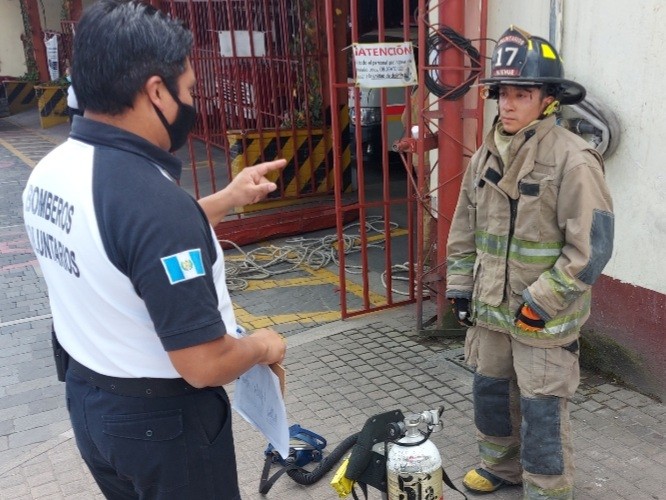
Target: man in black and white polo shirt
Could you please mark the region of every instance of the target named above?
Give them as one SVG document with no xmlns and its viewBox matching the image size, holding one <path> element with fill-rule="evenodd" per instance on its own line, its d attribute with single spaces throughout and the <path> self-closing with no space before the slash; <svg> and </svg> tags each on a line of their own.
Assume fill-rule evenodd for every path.
<svg viewBox="0 0 666 500">
<path fill-rule="evenodd" d="M 277 187 L 265 178 L 266 173 L 284 166 L 282 159 L 243 170 L 225 189 L 197 202 L 175 183 L 181 173 L 181 162 L 171 153 L 183 145 L 196 117 L 191 94 L 196 79 L 188 59 L 193 37 L 182 25 L 143 3 L 103 0 L 88 8 L 77 26 L 72 73 L 85 117 L 75 117 L 70 138 L 38 163 L 24 191 L 24 213 L 27 232 L 47 282 L 57 340 L 70 357 L 66 372 L 66 390 L 71 420 L 80 452 L 104 494 L 112 499 L 153 498 L 239 499 L 229 401 L 222 387 L 256 364 L 282 362 L 286 346 L 278 333 L 264 328 L 240 339 L 228 334 L 237 328 L 225 280 L 223 255 L 212 228 L 232 207 L 258 201 Z"/>
</svg>

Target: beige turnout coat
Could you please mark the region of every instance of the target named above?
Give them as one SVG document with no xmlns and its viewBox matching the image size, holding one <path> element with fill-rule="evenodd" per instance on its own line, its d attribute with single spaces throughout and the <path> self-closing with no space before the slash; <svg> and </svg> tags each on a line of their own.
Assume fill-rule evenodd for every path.
<svg viewBox="0 0 666 500">
<path fill-rule="evenodd" d="M 553 115 L 524 129 L 513 138 L 509 153 L 509 166 L 504 166 L 494 142 L 494 130 L 490 131 L 483 145 L 473 156 L 465 173 L 448 240 L 447 253 L 447 298 L 460 297 L 471 299 L 472 319 L 478 325 L 504 332 L 529 345 L 545 347 L 566 345 L 577 338 L 580 328 L 589 316 L 591 288 L 612 254 L 614 223 L 611 197 L 604 178 L 602 158 L 586 141 L 556 124 Z M 545 330 L 534 333 L 526 332 L 514 326 L 515 313 L 525 301 L 546 321 Z"/>
</svg>

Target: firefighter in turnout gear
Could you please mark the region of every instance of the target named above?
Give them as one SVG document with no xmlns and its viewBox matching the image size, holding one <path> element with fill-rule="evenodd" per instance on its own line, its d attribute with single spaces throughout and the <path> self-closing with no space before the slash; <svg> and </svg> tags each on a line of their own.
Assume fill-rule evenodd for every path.
<svg viewBox="0 0 666 500">
<path fill-rule="evenodd" d="M 546 41 L 512 26 L 504 33 L 493 51 L 491 77 L 482 81 L 486 98 L 498 99 L 499 116 L 480 149 L 473 156 L 465 172 L 447 246 L 447 295 L 460 322 L 468 327 L 465 345 L 466 362 L 475 369 L 473 389 L 475 419 L 481 464 L 466 474 L 462 483 L 474 492 L 492 492 L 503 486 L 523 484 L 525 499 L 573 499 L 573 472 L 572 439 L 567 402 L 579 385 L 579 331 L 590 314 L 591 288 L 611 256 L 614 227 L 611 197 L 604 178 L 603 159 L 585 140 L 557 125 L 554 113 L 561 104 L 576 104 L 586 96 L 584 87 L 563 77 L 562 63 L 555 49 Z"/>
</svg>

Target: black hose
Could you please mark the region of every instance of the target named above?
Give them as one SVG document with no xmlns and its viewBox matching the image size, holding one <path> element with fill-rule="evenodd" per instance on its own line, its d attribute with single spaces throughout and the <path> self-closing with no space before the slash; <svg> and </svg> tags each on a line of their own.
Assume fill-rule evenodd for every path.
<svg viewBox="0 0 666 500">
<path fill-rule="evenodd" d="M 349 436 L 344 440 L 326 457 L 322 460 L 316 468 L 309 472 L 304 469 L 300 468 L 289 470 L 286 473 L 297 483 L 303 485 L 312 485 L 321 479 L 342 457 L 356 442 L 360 432 Z"/>
<path fill-rule="evenodd" d="M 426 43 L 426 64 L 430 66 L 433 59 L 431 55 L 437 55 L 439 59 L 445 50 L 460 48 L 469 56 L 471 65 L 470 70 L 470 74 L 465 78 L 465 82 L 457 86 L 448 85 L 442 81 L 439 75 L 432 75 L 440 72 L 436 69 L 430 69 L 425 72 L 425 82 L 426 86 L 431 93 L 446 100 L 456 100 L 462 98 L 469 90 L 473 82 L 481 72 L 480 52 L 472 45 L 471 41 L 447 26 L 443 26 L 427 38 Z"/>
</svg>

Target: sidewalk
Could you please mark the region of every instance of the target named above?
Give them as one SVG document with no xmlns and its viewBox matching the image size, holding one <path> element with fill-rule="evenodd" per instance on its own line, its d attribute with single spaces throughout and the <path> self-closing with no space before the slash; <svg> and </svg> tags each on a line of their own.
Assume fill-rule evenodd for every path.
<svg viewBox="0 0 666 500">
<path fill-rule="evenodd" d="M 369 416 L 396 408 L 408 413 L 444 406 L 444 429 L 431 436 L 441 453 L 444 467 L 454 483 L 460 486 L 463 474 L 477 463 L 471 396 L 472 374 L 460 364 L 460 343 L 417 337 L 412 305 L 345 321 L 334 321 L 314 326 L 288 329 L 287 382 L 286 402 L 290 423 L 298 423 L 327 438 L 329 452 L 347 436 L 360 430 Z M 22 228 L 20 195 L 29 173 L 30 161 L 35 161 L 63 137 L 67 132 L 36 130 L 29 116 L 0 119 L 0 346 L 0 499 L 84 499 L 101 498 L 75 447 L 65 407 L 63 384 L 56 382 L 47 333 L 50 319 L 46 289 Z M 571 404 L 572 422 L 576 452 L 576 498 L 584 500 L 645 499 L 666 499 L 666 407 L 640 394 L 618 386 L 585 372 L 583 381 Z M 258 486 L 266 441 L 238 416 L 234 414 L 234 432 L 243 499 L 259 499 Z M 331 471 L 319 483 L 307 487 L 298 485 L 285 475 L 277 482 L 266 498 L 296 500 L 338 498 L 328 484 L 333 475 Z M 264 290 L 264 302 L 277 304 L 274 314 L 282 313 L 284 289 L 276 288 Z M 520 488 L 505 489 L 488 498 L 518 499 L 523 496 Z M 231 297 L 241 307 L 252 309 L 248 294 L 240 293 Z M 445 487 L 445 499 L 463 498 Z M 371 490 L 370 499 L 381 498 L 377 490 Z"/>
</svg>

